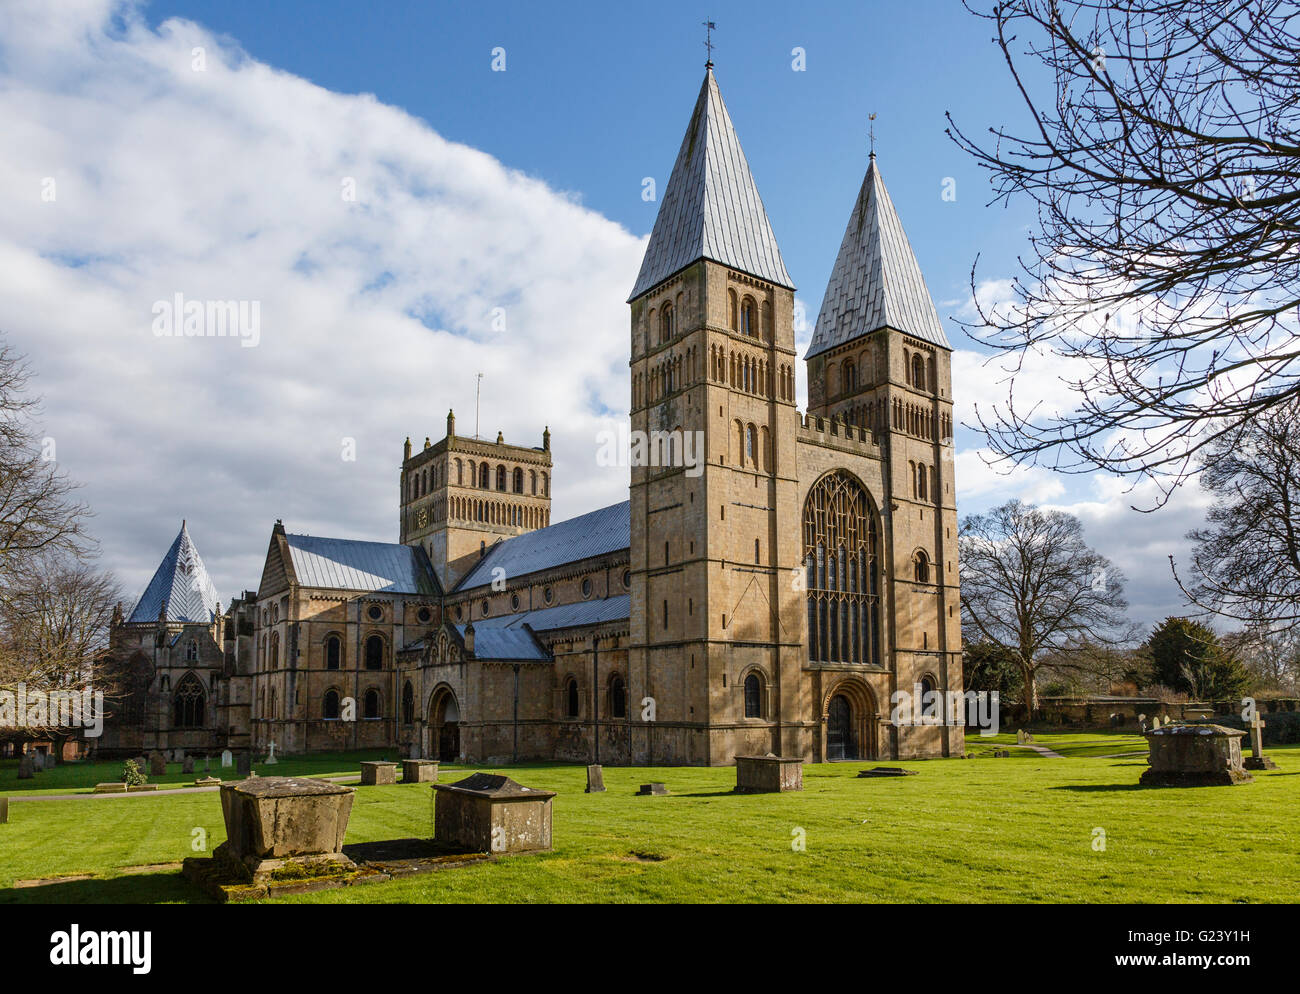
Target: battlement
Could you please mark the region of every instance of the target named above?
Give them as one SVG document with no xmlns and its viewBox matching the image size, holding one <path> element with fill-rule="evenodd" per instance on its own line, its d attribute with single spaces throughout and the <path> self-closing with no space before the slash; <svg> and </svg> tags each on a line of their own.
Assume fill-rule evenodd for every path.
<svg viewBox="0 0 1300 994">
<path fill-rule="evenodd" d="M 881 446 L 876 442 L 870 429 L 855 426 L 837 418 L 829 418 L 808 414 L 800 416 L 800 424 L 796 434 L 797 441 L 861 454 L 877 459 L 882 458 Z"/>
</svg>

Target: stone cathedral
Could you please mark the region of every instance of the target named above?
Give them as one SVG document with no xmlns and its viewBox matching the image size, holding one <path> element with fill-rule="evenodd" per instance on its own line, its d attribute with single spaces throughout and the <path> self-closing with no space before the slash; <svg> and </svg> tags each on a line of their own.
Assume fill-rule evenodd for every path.
<svg viewBox="0 0 1300 994">
<path fill-rule="evenodd" d="M 808 411 L 796 407 L 793 284 L 710 65 L 691 115 L 630 299 L 630 429 L 701 441 L 697 465 L 633 465 L 628 501 L 552 525 L 550 431 L 534 446 L 458 435 L 451 413 L 442 439 L 402 449 L 398 541 L 391 544 L 296 534 L 275 522 L 259 584 L 221 607 L 185 526 L 138 606 L 114 625 L 113 646 L 135 690 L 102 739 L 100 749 L 266 750 L 273 741 L 280 753 L 381 748 L 397 754 L 484 763 L 539 759 L 610 763 L 727 765 L 738 755 L 774 753 L 813 761 L 962 755 L 961 725 L 891 721 L 894 692 L 962 690 L 950 345 L 873 156 L 854 200 L 807 354 Z"/>
</svg>

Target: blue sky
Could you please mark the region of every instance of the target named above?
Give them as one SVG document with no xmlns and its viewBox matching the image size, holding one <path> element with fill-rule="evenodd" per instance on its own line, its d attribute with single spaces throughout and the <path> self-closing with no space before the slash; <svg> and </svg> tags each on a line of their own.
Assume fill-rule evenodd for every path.
<svg viewBox="0 0 1300 994">
<path fill-rule="evenodd" d="M 993 296 L 1014 272 L 1032 216 L 1025 204 L 988 208 L 988 178 L 945 135 L 947 111 L 973 135 L 1024 116 L 988 27 L 954 2 L 803 4 L 380 3 L 223 0 L 13 0 L 0 7 L 0 186 L 0 306 L 6 334 L 33 359 L 58 460 L 85 488 L 106 558 L 132 594 L 141 590 L 185 518 L 224 600 L 256 584 L 270 528 L 280 518 L 292 532 L 395 541 L 401 439 L 440 438 L 448 406 L 470 425 L 476 372 L 483 372 L 483 432 L 534 445 L 549 424 L 556 453 L 554 521 L 626 498 L 626 474 L 596 465 L 597 434 L 627 414 L 627 305 L 657 204 L 641 199 L 645 176 L 665 186 L 704 73 L 703 19 L 715 20 L 716 74 L 807 316 L 813 321 L 867 162 L 868 113 L 874 113 L 878 161 L 953 344 L 957 418 L 1005 397 L 1005 387 L 950 316 L 969 310 L 972 261 Z M 1090 540 L 1128 574 L 1134 617 L 1148 623 L 1181 607 L 1166 561 L 1203 517 L 1204 499 L 1189 489 L 1158 515 L 1134 513 L 1122 482 L 1096 476 L 1061 478 L 1040 467 L 1001 477 L 983 465 L 981 436 L 958 430 L 957 481 L 960 514 L 1018 497 L 1077 513 Z M 264 328 L 257 349 L 226 340 L 160 338 L 150 332 L 151 309 L 175 298 L 259 301 Z M 1032 395 L 1054 398 L 1061 392 L 1050 363 L 1025 378 Z M 499 308 L 510 317 L 504 335 L 488 321 Z M 506 72 L 491 71 L 496 47 L 505 49 Z"/>
</svg>

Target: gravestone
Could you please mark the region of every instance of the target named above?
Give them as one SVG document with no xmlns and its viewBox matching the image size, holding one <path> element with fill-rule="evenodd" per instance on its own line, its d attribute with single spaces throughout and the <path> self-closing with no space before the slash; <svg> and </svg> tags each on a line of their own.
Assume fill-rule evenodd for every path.
<svg viewBox="0 0 1300 994">
<path fill-rule="evenodd" d="M 185 774 L 193 774 L 195 766 L 193 757 L 187 755 L 183 760 L 182 765 L 182 772 Z"/>
<path fill-rule="evenodd" d="M 9 802 L 7 797 L 0 797 L 0 824 L 4 824 L 7 823 L 8 817 L 8 808 Z"/>
<path fill-rule="evenodd" d="M 361 762 L 361 785 L 368 786 L 392 784 L 396 783 L 396 763 L 384 761 Z"/>
<path fill-rule="evenodd" d="M 29 755 L 23 754 L 19 762 L 17 776 L 17 780 L 34 779 L 34 771 L 31 759 Z"/>
<path fill-rule="evenodd" d="M 860 771 L 857 776 L 860 778 L 884 778 L 901 777 L 913 775 L 917 775 L 918 771 L 905 769 L 897 767 L 889 767 L 880 766 L 867 770 Z"/>
<path fill-rule="evenodd" d="M 44 754 L 38 751 L 35 751 L 31 754 L 32 758 L 32 765 L 33 771 L 37 773 L 45 771 L 45 759 Z"/>
<path fill-rule="evenodd" d="M 269 749 L 268 754 L 265 760 L 265 765 L 278 765 L 278 760 L 275 754 L 276 744 L 273 740 L 269 744 Z"/>
<path fill-rule="evenodd" d="M 231 751 L 227 749 L 222 751 L 221 758 L 221 764 L 222 768 L 230 768 L 233 764 L 233 757 Z"/>
<path fill-rule="evenodd" d="M 251 753 L 245 750 L 241 750 L 236 757 L 236 775 L 247 779 L 251 774 Z"/>
<path fill-rule="evenodd" d="M 437 760 L 418 759 L 406 759 L 402 761 L 402 783 L 432 783 L 437 781 L 439 764 Z"/>
<path fill-rule="evenodd" d="M 993 758 L 1009 758 L 1010 754 L 1008 750 L 1004 749 L 995 749 L 993 752 Z"/>
<path fill-rule="evenodd" d="M 603 780 L 603 770 L 601 765 L 587 765 L 587 781 L 585 793 L 602 792 L 606 790 Z"/>
<path fill-rule="evenodd" d="M 155 751 L 149 756 L 149 772 L 150 776 L 161 776 L 166 774 L 166 762 L 165 758 L 161 752 Z"/>
<path fill-rule="evenodd" d="M 341 852 L 355 792 L 353 788 L 310 778 L 269 777 L 222 785 L 220 793 L 227 838 L 212 855 L 233 874 L 256 883 L 264 883 L 279 871 L 284 876 L 286 864 L 295 864 L 300 875 L 330 874 L 353 869 L 355 864 Z"/>
<path fill-rule="evenodd" d="M 642 784 L 637 792 L 637 796 L 667 796 L 669 792 L 665 784 L 661 783 L 652 783 L 648 784 Z"/>
<path fill-rule="evenodd" d="M 736 756 L 736 792 L 743 793 L 786 792 L 803 791 L 802 772 L 802 760 L 797 758 L 782 758 L 769 753 L 765 756 Z"/>
<path fill-rule="evenodd" d="M 476 773 L 454 784 L 433 784 L 435 842 L 476 852 L 504 853 L 530 851 L 549 851 L 552 847 L 552 803 L 555 793 L 526 787 L 502 775 Z"/>
<path fill-rule="evenodd" d="M 1148 760 L 1149 767 L 1140 778 L 1140 784 L 1151 786 L 1237 785 L 1252 782 L 1254 778 L 1244 769 L 1240 749 L 1240 741 L 1246 734 L 1242 731 L 1208 723 L 1190 725 L 1168 725 L 1145 734 L 1150 748 Z"/>
<path fill-rule="evenodd" d="M 1243 759 L 1243 768 L 1255 770 L 1272 770 L 1277 769 L 1276 763 L 1264 755 L 1262 735 L 1265 724 L 1264 720 L 1256 712 L 1249 727 L 1252 756 Z"/>
<path fill-rule="evenodd" d="M 203 768 L 205 775 L 210 773 L 210 758 L 205 755 Z"/>
</svg>

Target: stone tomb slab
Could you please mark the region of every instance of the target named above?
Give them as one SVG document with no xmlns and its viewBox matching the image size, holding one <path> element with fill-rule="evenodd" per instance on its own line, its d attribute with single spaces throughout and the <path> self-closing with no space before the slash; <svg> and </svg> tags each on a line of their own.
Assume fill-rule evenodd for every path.
<svg viewBox="0 0 1300 994">
<path fill-rule="evenodd" d="M 555 793 L 526 787 L 503 775 L 476 773 L 454 784 L 435 784 L 434 839 L 441 845 L 474 852 L 502 853 L 548 851 L 552 848 L 552 803 Z"/>
<path fill-rule="evenodd" d="M 790 792 L 803 790 L 802 770 L 803 760 L 796 758 L 784 758 L 770 754 L 766 756 L 736 756 L 736 791 L 740 793 Z"/>
<path fill-rule="evenodd" d="M 435 760 L 421 759 L 404 759 L 402 763 L 402 783 L 435 783 L 438 777 L 439 762 Z"/>
<path fill-rule="evenodd" d="M 354 869 L 352 862 L 341 851 L 356 790 L 323 780 L 286 777 L 267 777 L 222 785 L 220 793 L 227 840 L 214 851 L 214 858 L 235 876 L 257 885 L 275 878 L 319 876 Z"/>
<path fill-rule="evenodd" d="M 362 786 L 368 786 L 392 784 L 396 784 L 396 772 L 397 764 L 393 762 L 361 762 L 361 778 L 360 782 Z"/>
<path fill-rule="evenodd" d="M 871 769 L 860 771 L 857 776 L 860 778 L 874 778 L 901 777 L 917 775 L 918 771 L 905 769 L 897 767 L 891 767 L 879 766 Z"/>
<path fill-rule="evenodd" d="M 666 785 L 662 783 L 652 783 L 648 784 L 642 784 L 637 792 L 637 796 L 669 796 L 669 791 Z"/>
<path fill-rule="evenodd" d="M 1142 774 L 1139 783 L 1150 786 L 1188 786 L 1235 785 L 1253 782 L 1253 778 L 1243 767 L 1240 743 L 1246 732 L 1215 724 L 1199 723 L 1166 726 L 1144 733 L 1149 745 L 1149 768 Z"/>
</svg>

